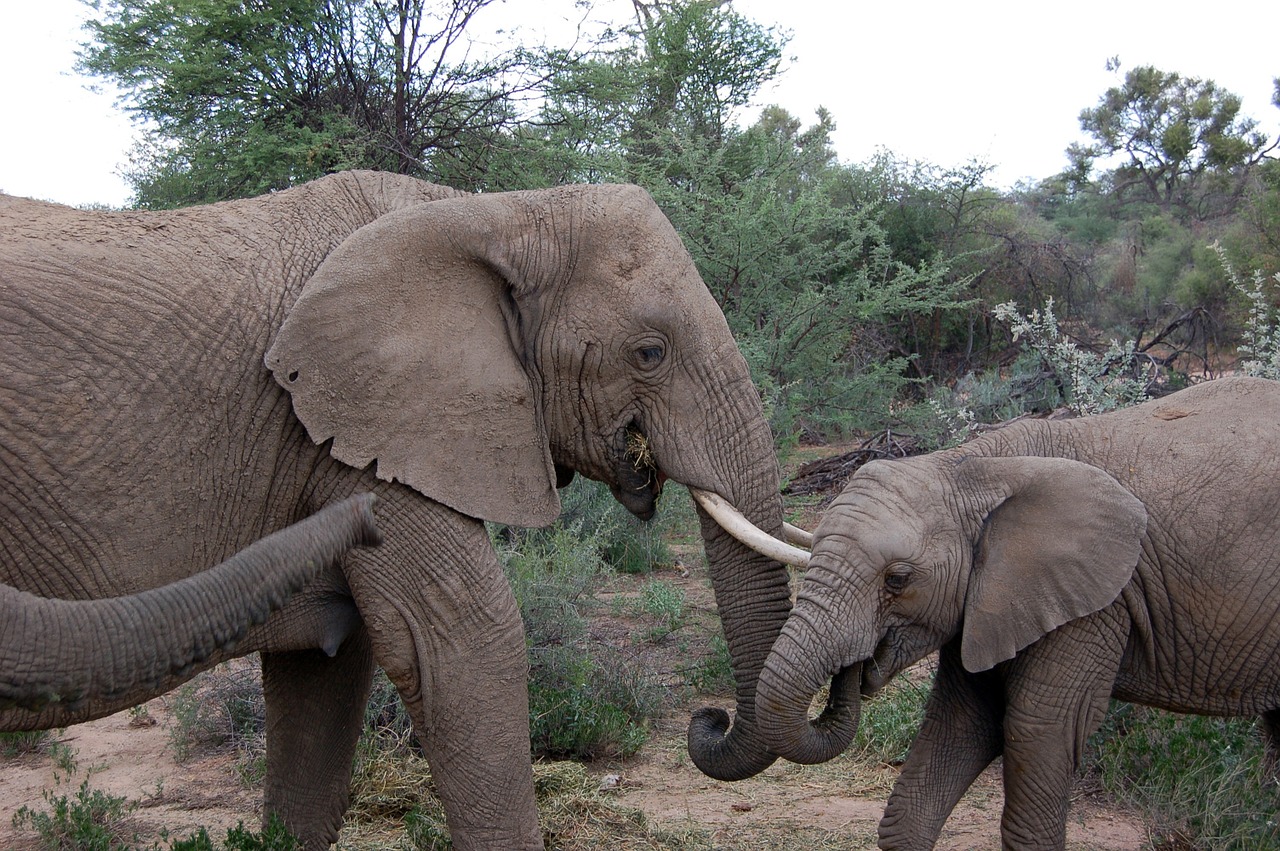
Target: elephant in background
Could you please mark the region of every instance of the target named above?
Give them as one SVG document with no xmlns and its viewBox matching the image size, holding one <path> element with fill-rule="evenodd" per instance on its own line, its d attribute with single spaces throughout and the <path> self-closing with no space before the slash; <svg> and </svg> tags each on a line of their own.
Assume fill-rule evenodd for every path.
<svg viewBox="0 0 1280 851">
<path fill-rule="evenodd" d="M 783 531 L 778 466 L 761 402 L 723 316 L 674 230 L 645 191 L 632 186 L 577 186 L 476 196 L 396 175 L 349 171 L 261 198 L 166 212 L 88 212 L 0 195 L 0 454 L 6 469 L 0 525 L 1 581 L 21 590 L 76 600 L 126 595 L 175 581 L 338 499 L 366 490 L 377 495 L 383 546 L 351 552 L 238 642 L 235 653 L 261 652 L 267 718 L 266 815 L 276 813 L 311 848 L 327 847 L 337 835 L 346 808 L 352 759 L 375 664 L 386 670 L 414 719 L 457 848 L 540 848 L 529 751 L 526 653 L 519 615 L 483 521 L 537 527 L 558 516 L 557 489 L 577 473 L 601 480 L 634 515 L 647 518 L 666 479 L 722 497 L 769 535 Z M 691 721 L 689 750 L 703 769 L 721 778 L 747 777 L 775 761 L 753 723 L 757 675 L 790 607 L 787 569 L 739 543 L 699 509 L 709 568 L 737 679 L 737 717 L 701 712 Z M 626 447 L 642 439 L 651 462 L 634 464 Z"/>
<path fill-rule="evenodd" d="M 221 564 L 164 586 L 123 597 L 70 601 L 46 598 L 0 585 L 0 730 L 29 730 L 64 726 L 73 715 L 78 720 L 100 717 L 143 702 L 168 691 L 217 663 L 245 634 L 249 627 L 261 623 L 322 570 L 331 567 L 353 546 L 375 546 L 381 542 L 373 512 L 373 496 L 351 497 L 253 544 Z"/>
<path fill-rule="evenodd" d="M 775 753 L 804 764 L 829 759 L 847 747 L 859 723 L 859 694 L 872 695 L 892 677 L 933 650 L 940 650 L 939 667 L 923 721 L 880 823 L 880 848 L 930 848 L 962 792 L 995 757 L 1002 755 L 1005 796 L 1001 835 L 1006 848 L 1063 848 L 1069 789 L 1088 737 L 1101 723 L 1111 697 L 1180 712 L 1225 716 L 1262 715 L 1273 752 L 1280 722 L 1280 465 L 1280 384 L 1262 379 L 1222 378 L 1125 410 L 1083 419 L 1024 422 L 994 431 L 955 449 L 907 460 L 869 464 L 855 474 L 816 528 L 812 558 L 793 610 L 761 673 L 757 697 L 759 727 Z M 831 696 L 820 718 L 809 720 L 810 701 L 832 675 Z"/>
</svg>

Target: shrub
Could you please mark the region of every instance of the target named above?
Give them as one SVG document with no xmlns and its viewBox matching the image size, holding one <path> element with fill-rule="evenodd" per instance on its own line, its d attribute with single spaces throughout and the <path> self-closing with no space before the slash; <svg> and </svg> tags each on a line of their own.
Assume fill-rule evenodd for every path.
<svg viewBox="0 0 1280 851">
<path fill-rule="evenodd" d="M 48 747 L 53 732 L 46 730 L 36 730 L 34 731 L 12 731 L 0 732 L 0 755 L 10 758 L 43 751 Z"/>
<path fill-rule="evenodd" d="M 1217 253 L 1224 271 L 1235 290 L 1245 297 L 1249 305 L 1242 340 L 1238 347 L 1241 358 L 1239 367 L 1245 374 L 1280 381 L 1280 320 L 1267 293 L 1268 283 L 1261 271 L 1255 270 L 1248 283 L 1236 271 L 1229 261 L 1223 248 L 1216 241 L 1212 246 Z M 1280 284 L 1280 274 L 1276 274 L 1272 279 Z"/>
<path fill-rule="evenodd" d="M 1280 795 L 1267 767 L 1261 736 L 1253 719 L 1230 719 L 1180 715 L 1117 702 L 1092 742 L 1094 754 L 1087 767 L 1110 796 L 1147 814 L 1156 824 L 1157 834 L 1163 838 L 1156 846 L 1214 849 L 1280 848 L 1280 828 L 1274 815 L 1280 807 Z"/>
<path fill-rule="evenodd" d="M 586 614 L 596 602 L 592 594 L 611 569 L 606 559 L 610 541 L 616 541 L 621 524 L 607 490 L 594 483 L 576 481 L 563 495 L 564 515 L 549 529 L 513 533 L 501 528 L 491 531 L 524 621 L 530 659 L 530 722 L 534 753 L 539 755 L 584 758 L 631 754 L 645 741 L 649 721 L 660 710 L 659 687 L 608 645 L 590 640 Z"/>
<path fill-rule="evenodd" d="M 256 655 L 233 663 L 222 663 L 211 673 L 181 685 L 167 700 L 169 718 L 166 725 L 175 760 L 182 763 L 204 750 L 232 745 L 242 751 L 242 761 L 251 761 L 265 752 L 265 704 L 262 692 L 260 664 Z"/>
<path fill-rule="evenodd" d="M 83 851 L 116 851 L 127 847 L 122 836 L 123 824 L 127 816 L 138 805 L 126 801 L 123 797 L 113 796 L 89 787 L 89 779 L 84 779 L 74 796 L 56 795 L 48 789 L 42 795 L 49 807 L 48 811 L 37 811 L 25 806 L 21 807 L 12 818 L 14 828 L 34 830 L 45 847 L 52 849 L 74 848 Z"/>
<path fill-rule="evenodd" d="M 1133 342 L 1121 343 L 1113 340 L 1107 351 L 1101 355 L 1085 351 L 1063 334 L 1053 310 L 1054 303 L 1052 297 L 1046 301 L 1043 311 L 1035 310 L 1023 317 L 1013 302 L 998 304 L 993 311 L 995 318 L 1009 325 L 1015 341 L 1020 341 L 1038 356 L 1044 368 L 1051 373 L 1064 396 L 1065 404 L 1079 415 L 1090 415 L 1120 408 L 1142 401 L 1147 397 L 1145 378 L 1133 377 L 1143 373 Z"/>
</svg>

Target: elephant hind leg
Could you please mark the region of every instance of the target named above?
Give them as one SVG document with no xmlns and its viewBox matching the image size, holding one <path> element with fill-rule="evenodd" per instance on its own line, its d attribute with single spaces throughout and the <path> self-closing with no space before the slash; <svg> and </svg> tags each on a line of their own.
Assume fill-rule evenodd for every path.
<svg viewBox="0 0 1280 851">
<path fill-rule="evenodd" d="M 1261 718 L 1265 735 L 1265 765 L 1270 775 L 1276 780 L 1280 780 L 1280 708 L 1268 710 L 1262 713 Z"/>
<path fill-rule="evenodd" d="M 375 668 L 368 632 L 361 626 L 352 633 L 332 657 L 320 650 L 261 653 L 267 724 L 267 765 L 264 795 L 264 822 L 275 813 L 301 841 L 304 849 L 328 849 L 337 838 L 349 800 L 353 761 Z"/>
</svg>

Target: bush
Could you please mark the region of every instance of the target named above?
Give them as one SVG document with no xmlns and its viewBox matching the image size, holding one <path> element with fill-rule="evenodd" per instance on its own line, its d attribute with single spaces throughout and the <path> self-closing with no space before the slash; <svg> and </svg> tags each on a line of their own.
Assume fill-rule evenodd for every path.
<svg viewBox="0 0 1280 851">
<path fill-rule="evenodd" d="M 34 731 L 12 731 L 0 732 L 0 756 L 10 758 L 44 751 L 48 746 L 53 732 L 46 730 L 36 730 Z"/>
<path fill-rule="evenodd" d="M 1220 245 L 1216 243 L 1213 245 L 1225 273 L 1235 290 L 1245 297 L 1249 305 L 1242 340 L 1238 347 L 1241 358 L 1240 369 L 1248 375 L 1280 381 L 1280 320 L 1267 293 L 1268 283 L 1261 271 L 1255 270 L 1248 283 L 1235 270 Z M 1280 283 L 1280 273 L 1272 277 L 1275 282 Z"/>
<path fill-rule="evenodd" d="M 612 542 L 618 541 L 621 526 L 608 491 L 591 482 L 576 482 L 562 495 L 566 511 L 550 529 L 512 533 L 500 528 L 492 532 L 524 621 L 531 666 L 529 689 L 531 734 L 535 755 L 582 758 L 631 755 L 645 741 L 649 722 L 660 709 L 659 689 L 646 675 L 627 662 L 615 649 L 589 638 L 586 613 L 596 602 L 592 594 L 611 567 L 606 560 Z"/>
<path fill-rule="evenodd" d="M 1064 398 L 1065 404 L 1079 415 L 1090 415 L 1128 406 L 1146 400 L 1147 381 L 1139 362 L 1134 343 L 1113 341 L 1107 351 L 1101 355 L 1085 351 L 1062 333 L 1053 310 L 1054 303 L 1052 297 L 1046 301 L 1043 311 L 1035 310 L 1023 317 L 1013 302 L 998 304 L 993 311 L 995 318 L 1009 325 L 1014 341 L 1020 341 L 1038 356 L 1043 367 L 1051 373 Z"/>
<path fill-rule="evenodd" d="M 1268 768 L 1256 720 L 1177 715 L 1154 709 L 1116 702 L 1091 744 L 1095 752 L 1088 767 L 1111 797 L 1141 810 L 1157 824 L 1158 846 L 1212 849 L 1280 848 L 1280 828 L 1275 815 L 1280 807 L 1280 794 Z"/>
<path fill-rule="evenodd" d="M 42 795 L 49 807 L 48 811 L 35 811 L 23 805 L 12 818 L 14 828 L 34 830 L 45 847 L 52 849 L 74 848 L 83 851 L 116 851 L 127 847 L 122 836 L 123 824 L 127 816 L 138 805 L 129 803 L 124 798 L 109 795 L 100 790 L 89 788 L 89 779 L 84 779 L 74 796 L 56 795 L 48 789 Z"/>
</svg>

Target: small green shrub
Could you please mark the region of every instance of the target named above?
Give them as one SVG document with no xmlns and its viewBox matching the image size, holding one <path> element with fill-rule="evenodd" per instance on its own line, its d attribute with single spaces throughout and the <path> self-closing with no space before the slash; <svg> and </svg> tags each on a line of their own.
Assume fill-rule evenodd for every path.
<svg viewBox="0 0 1280 851">
<path fill-rule="evenodd" d="M 123 822 L 138 805 L 126 801 L 123 797 L 113 796 L 89 787 L 89 779 L 84 779 L 74 796 L 56 795 L 48 789 L 42 795 L 49 809 L 39 812 L 23 805 L 13 816 L 12 823 L 15 828 L 34 831 L 44 846 L 50 849 L 79 849 L 83 851 L 115 851 L 129 847 L 122 836 Z"/>
<path fill-rule="evenodd" d="M 591 482 L 576 482 L 561 495 L 566 510 L 556 524 L 545 530 L 521 531 L 493 528 L 491 534 L 516 598 L 525 627 L 530 660 L 530 722 L 534 753 L 540 756 L 591 758 L 634 753 L 647 736 L 648 723 L 661 708 L 660 690 L 645 673 L 626 662 L 614 648 L 590 638 L 586 613 L 599 604 L 592 595 L 612 569 L 606 559 L 611 539 L 615 541 L 620 524 L 607 490 Z"/>
<path fill-rule="evenodd" d="M 1091 744 L 1092 756 L 1087 767 L 1110 796 L 1145 813 L 1169 846 L 1202 849 L 1245 849 L 1280 848 L 1280 826 L 1275 815 L 1280 808 L 1280 792 L 1267 767 L 1261 737 L 1255 720 L 1177 715 L 1149 708 L 1116 702 Z"/>
<path fill-rule="evenodd" d="M 1099 355 L 1083 350 L 1062 332 L 1053 310 L 1054 302 L 1050 297 L 1042 310 L 1032 310 L 1028 316 L 1022 316 L 1014 302 L 999 303 L 993 310 L 994 317 L 1009 326 L 1015 340 L 1037 354 L 1043 366 L 1053 374 L 1055 381 L 1065 397 L 1065 404 L 1078 414 L 1089 415 L 1125 407 L 1142 401 L 1147 397 L 1145 377 L 1134 377 L 1142 374 L 1134 343 L 1113 341 L 1105 354 Z"/>
<path fill-rule="evenodd" d="M 687 684 L 699 692 L 711 694 L 724 694 L 733 692 L 736 684 L 732 667 L 732 660 L 729 651 L 727 641 L 720 632 L 711 635 L 709 642 L 710 650 L 708 654 L 686 672 L 685 677 Z"/>
<path fill-rule="evenodd" d="M 865 760 L 894 765 L 899 764 L 904 760 L 923 722 L 925 706 L 932 687 L 933 676 L 908 671 L 894 678 L 873 698 L 863 701 L 859 726 L 852 748 Z"/>
<path fill-rule="evenodd" d="M 301 847 L 301 843 L 284 825 L 277 815 L 273 815 L 261 833 L 245 828 L 243 821 L 236 827 L 228 829 L 225 840 L 220 847 L 224 851 L 298 851 Z M 215 851 L 215 846 L 204 828 L 200 828 L 196 833 L 187 838 L 171 841 L 168 847 L 169 851 Z"/>
<path fill-rule="evenodd" d="M 45 751 L 48 747 L 53 733 L 49 730 L 28 731 L 0 732 L 0 755 L 9 758 Z"/>
</svg>

